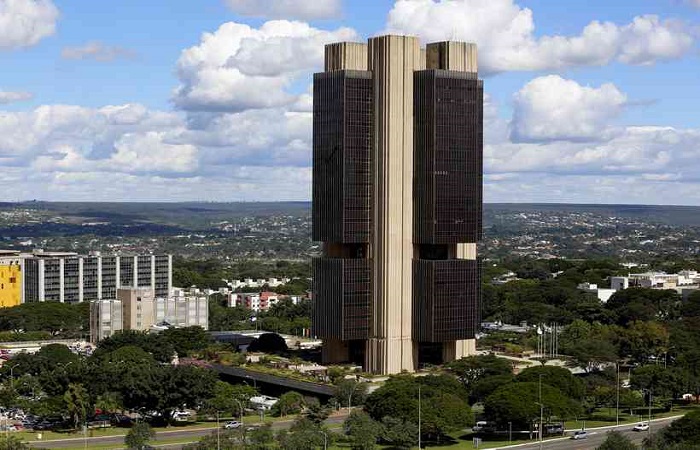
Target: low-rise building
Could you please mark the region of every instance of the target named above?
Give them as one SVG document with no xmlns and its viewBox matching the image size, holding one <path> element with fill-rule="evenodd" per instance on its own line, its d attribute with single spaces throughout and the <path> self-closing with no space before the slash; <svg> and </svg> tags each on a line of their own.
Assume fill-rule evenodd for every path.
<svg viewBox="0 0 700 450">
<path fill-rule="evenodd" d="M 159 331 L 171 327 L 178 327 L 199 326 L 206 330 L 208 326 L 208 299 L 202 296 L 175 295 L 155 298 L 151 290 L 142 288 L 118 289 L 116 300 L 99 300 L 90 303 L 91 327 L 90 333 L 92 342 L 96 342 L 112 335 L 119 330 Z"/>
</svg>

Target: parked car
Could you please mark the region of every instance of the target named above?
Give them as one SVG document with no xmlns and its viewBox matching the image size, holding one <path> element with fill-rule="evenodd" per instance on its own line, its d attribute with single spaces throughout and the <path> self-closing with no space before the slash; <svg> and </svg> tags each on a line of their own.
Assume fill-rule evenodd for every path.
<svg viewBox="0 0 700 450">
<path fill-rule="evenodd" d="M 644 422 L 640 423 L 639 423 L 632 428 L 633 431 L 640 431 L 638 432 L 644 431 L 648 431 L 649 429 L 650 428 L 648 423 Z"/>
<path fill-rule="evenodd" d="M 224 426 L 225 429 L 236 429 L 242 426 L 242 423 L 238 421 L 228 421 Z"/>
<path fill-rule="evenodd" d="M 582 431 L 577 431 L 572 435 L 571 439 L 578 440 L 583 439 L 587 439 L 588 436 L 586 431 L 580 430 Z"/>
</svg>

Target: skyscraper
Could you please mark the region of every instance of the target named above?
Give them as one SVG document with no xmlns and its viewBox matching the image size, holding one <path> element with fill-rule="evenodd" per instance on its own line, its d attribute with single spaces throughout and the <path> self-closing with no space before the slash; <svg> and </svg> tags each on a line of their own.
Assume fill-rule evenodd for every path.
<svg viewBox="0 0 700 450">
<path fill-rule="evenodd" d="M 478 79 L 476 45 L 458 42 L 438 42 L 421 49 L 417 37 L 382 36 L 369 39 L 368 43 L 335 43 L 325 47 L 325 71 L 314 75 L 313 140 L 313 240 L 323 242 L 323 256 L 314 260 L 314 310 L 313 333 L 324 339 L 323 358 L 326 363 L 350 361 L 362 364 L 367 371 L 384 374 L 415 370 L 421 362 L 441 363 L 474 353 L 480 293 L 479 267 L 475 247 L 481 236 L 483 125 L 483 83 Z"/>
</svg>

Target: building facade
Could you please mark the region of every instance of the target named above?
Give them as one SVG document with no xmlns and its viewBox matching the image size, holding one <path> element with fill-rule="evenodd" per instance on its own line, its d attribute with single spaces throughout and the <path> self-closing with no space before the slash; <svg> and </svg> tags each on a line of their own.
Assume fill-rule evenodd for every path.
<svg viewBox="0 0 700 450">
<path fill-rule="evenodd" d="M 151 331 L 155 332 L 171 327 L 180 327 L 199 326 L 206 330 L 208 329 L 208 298 L 204 296 L 193 296 L 185 294 L 182 290 L 174 289 L 171 296 L 155 298 L 152 288 L 121 288 L 117 290 L 117 300 L 98 300 L 90 303 L 90 333 L 92 342 L 96 342 L 122 330 Z"/>
<path fill-rule="evenodd" d="M 130 256 L 102 255 L 97 252 L 86 255 L 80 255 L 73 253 L 45 252 L 36 252 L 30 255 L 22 255 L 21 262 L 24 269 L 24 281 L 22 302 L 40 302 L 44 301 L 77 302 L 115 299 L 118 288 L 127 287 L 148 288 L 154 291 L 156 296 L 167 297 L 172 289 L 172 255 L 144 255 Z"/>
<path fill-rule="evenodd" d="M 23 276 L 21 260 L 16 252 L 0 250 L 0 307 L 8 307 L 20 305 L 22 298 L 22 290 Z"/>
<path fill-rule="evenodd" d="M 325 47 L 325 72 L 314 74 L 313 139 L 313 240 L 323 242 L 323 256 L 314 260 L 314 310 L 313 333 L 324 340 L 323 358 L 326 363 L 349 361 L 362 364 L 367 371 L 384 374 L 415 370 L 422 362 L 441 363 L 474 353 L 480 294 L 480 274 L 475 245 L 481 239 L 483 131 L 483 83 L 478 79 L 476 45 L 458 42 L 438 42 L 421 49 L 417 37 L 382 36 L 369 39 L 368 43 L 336 43 Z"/>
</svg>

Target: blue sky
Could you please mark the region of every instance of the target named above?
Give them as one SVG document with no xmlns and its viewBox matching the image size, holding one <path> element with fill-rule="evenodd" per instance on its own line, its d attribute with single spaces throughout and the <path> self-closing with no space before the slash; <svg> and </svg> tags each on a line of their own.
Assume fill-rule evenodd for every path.
<svg viewBox="0 0 700 450">
<path fill-rule="evenodd" d="M 323 43 L 346 39 L 362 40 L 385 31 L 418 35 L 425 41 L 454 37 L 478 42 L 480 51 L 480 69 L 485 80 L 487 99 L 485 164 L 487 201 L 700 204 L 700 118 L 697 112 L 700 101 L 700 0 L 553 1 L 549 0 L 171 0 L 121 0 L 117 5 L 85 0 L 0 0 L 0 139 L 0 188 L 14 200 L 212 200 L 216 201 L 307 200 L 310 195 L 310 74 L 319 70 Z M 265 51 L 271 63 L 260 65 L 250 54 Z"/>
</svg>

